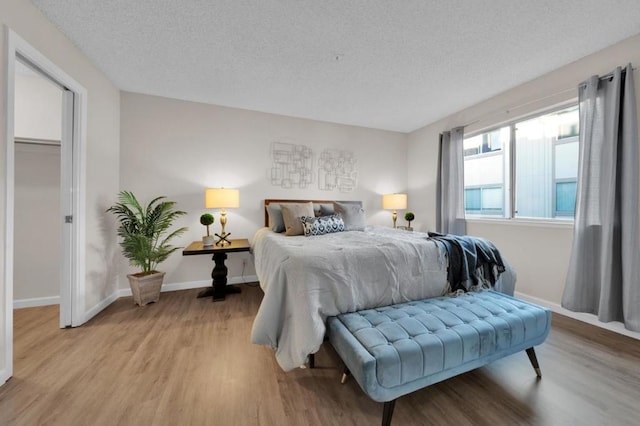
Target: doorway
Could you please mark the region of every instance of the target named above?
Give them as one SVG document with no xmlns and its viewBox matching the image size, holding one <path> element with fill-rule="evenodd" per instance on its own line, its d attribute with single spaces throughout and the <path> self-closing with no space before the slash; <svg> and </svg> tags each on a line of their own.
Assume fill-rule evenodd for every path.
<svg viewBox="0 0 640 426">
<path fill-rule="evenodd" d="M 60 88 L 61 92 L 60 143 L 59 152 L 60 164 L 59 211 L 48 213 L 56 216 L 60 232 L 60 246 L 55 248 L 60 252 L 59 279 L 60 327 L 77 326 L 85 323 L 84 288 L 85 264 L 84 250 L 79 249 L 85 247 L 84 218 L 84 184 L 86 117 L 87 90 L 11 30 L 7 30 L 7 49 L 6 112 L 6 143 L 5 224 L 4 279 L 2 341 L 2 364 L 0 368 L 0 385 L 13 375 L 13 326 L 14 260 L 15 190 L 16 178 L 15 104 L 16 66 L 19 61 Z M 46 246 L 40 248 L 40 256 L 46 256 L 48 250 Z"/>
<path fill-rule="evenodd" d="M 14 132 L 14 261 L 13 265 L 14 309 L 48 305 L 60 305 L 62 227 L 59 219 L 61 192 L 61 146 L 62 100 L 64 89 L 18 59 L 15 67 Z M 42 246 L 48 248 L 46 257 L 41 255 Z"/>
</svg>

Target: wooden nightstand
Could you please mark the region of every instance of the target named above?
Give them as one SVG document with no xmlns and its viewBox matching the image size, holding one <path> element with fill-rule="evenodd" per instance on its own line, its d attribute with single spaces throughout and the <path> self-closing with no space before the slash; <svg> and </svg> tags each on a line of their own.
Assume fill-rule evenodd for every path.
<svg viewBox="0 0 640 426">
<path fill-rule="evenodd" d="M 248 239 L 232 239 L 229 245 L 221 246 L 216 245 L 204 247 L 202 241 L 193 241 L 188 247 L 183 250 L 183 256 L 209 254 L 213 254 L 212 259 L 215 264 L 211 274 L 212 280 L 212 286 L 200 292 L 197 297 L 204 297 L 213 296 L 213 301 L 224 301 L 226 294 L 234 293 L 240 293 L 240 288 L 233 286 L 227 286 L 227 276 L 228 270 L 224 263 L 227 257 L 227 253 L 238 252 L 247 252 L 251 249 Z"/>
</svg>

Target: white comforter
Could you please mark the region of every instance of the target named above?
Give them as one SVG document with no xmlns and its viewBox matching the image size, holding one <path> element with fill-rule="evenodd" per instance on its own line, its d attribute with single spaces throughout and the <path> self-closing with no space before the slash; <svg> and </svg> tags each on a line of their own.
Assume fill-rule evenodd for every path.
<svg viewBox="0 0 640 426">
<path fill-rule="evenodd" d="M 253 324 L 252 343 L 271 346 L 276 352 L 276 359 L 283 370 L 288 371 L 305 364 L 308 354 L 317 352 L 324 339 L 326 318 L 342 313 L 442 295 L 448 292 L 446 256 L 425 233 L 401 231 L 382 227 L 368 227 L 364 232 L 355 231 L 308 237 L 277 234 L 266 228 L 259 230 L 253 238 L 252 245 L 257 275 L 265 295 Z M 516 276 L 505 260 L 506 270 L 495 285 L 496 290 L 513 295 Z"/>
<path fill-rule="evenodd" d="M 253 238 L 252 246 L 257 275 L 265 294 L 253 325 L 252 342 L 275 348 L 277 361 L 284 371 L 288 371 L 304 364 L 309 354 L 317 352 L 324 339 L 326 318 L 341 313 L 443 295 L 447 290 L 447 261 L 434 242 L 426 240 L 427 234 L 402 231 L 379 227 L 369 227 L 363 232 L 344 232 L 312 237 L 297 236 L 293 237 L 275 233 L 266 228 L 259 230 Z"/>
</svg>

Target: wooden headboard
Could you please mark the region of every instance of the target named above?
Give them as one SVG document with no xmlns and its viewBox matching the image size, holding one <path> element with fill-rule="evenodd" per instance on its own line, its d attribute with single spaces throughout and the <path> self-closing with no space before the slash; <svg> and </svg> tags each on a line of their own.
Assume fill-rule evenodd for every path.
<svg viewBox="0 0 640 426">
<path fill-rule="evenodd" d="M 263 226 L 269 227 L 269 219 L 268 215 L 267 206 L 271 203 L 306 203 L 310 202 L 318 204 L 332 204 L 334 200 L 316 200 L 294 199 L 264 199 L 264 205 L 265 225 Z"/>
</svg>

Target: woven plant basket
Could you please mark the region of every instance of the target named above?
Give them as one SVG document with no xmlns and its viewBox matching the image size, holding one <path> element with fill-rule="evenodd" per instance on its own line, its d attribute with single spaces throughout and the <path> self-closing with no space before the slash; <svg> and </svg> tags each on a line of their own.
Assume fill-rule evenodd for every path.
<svg viewBox="0 0 640 426">
<path fill-rule="evenodd" d="M 165 272 L 156 272 L 154 273 L 145 275 L 139 274 L 131 274 L 127 275 L 130 285 L 134 301 L 137 305 L 142 306 L 152 302 L 158 302 L 162 285 L 165 274 Z"/>
</svg>

